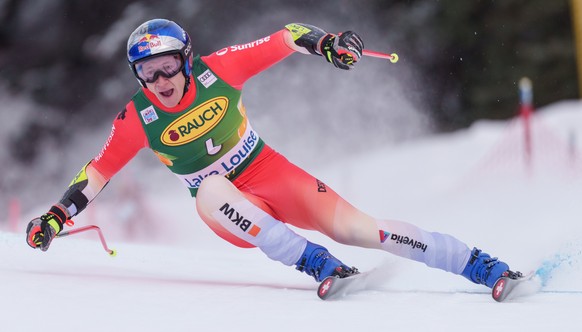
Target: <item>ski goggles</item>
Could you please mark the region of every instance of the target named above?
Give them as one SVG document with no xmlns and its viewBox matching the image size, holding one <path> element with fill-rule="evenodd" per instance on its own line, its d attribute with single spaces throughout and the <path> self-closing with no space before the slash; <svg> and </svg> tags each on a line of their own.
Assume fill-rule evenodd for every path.
<svg viewBox="0 0 582 332">
<path fill-rule="evenodd" d="M 171 78 L 178 74 L 183 68 L 184 64 L 180 54 L 168 54 L 151 58 L 135 63 L 134 68 L 136 76 L 147 83 L 153 83 L 161 76 L 167 78 Z"/>
</svg>

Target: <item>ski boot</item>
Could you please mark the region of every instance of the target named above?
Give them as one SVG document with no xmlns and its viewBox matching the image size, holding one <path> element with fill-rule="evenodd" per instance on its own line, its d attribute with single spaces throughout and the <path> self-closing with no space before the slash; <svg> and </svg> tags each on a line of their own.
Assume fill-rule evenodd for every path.
<svg viewBox="0 0 582 332">
<path fill-rule="evenodd" d="M 353 267 L 351 268 L 345 265 L 331 254 L 329 252 L 325 247 L 307 241 L 307 245 L 301 257 L 296 264 L 296 269 L 309 275 L 314 277 L 317 282 L 320 282 L 330 276 L 336 276 L 340 278 L 344 278 L 359 273 L 357 269 Z"/>
<path fill-rule="evenodd" d="M 496 258 L 491 258 L 489 254 L 483 253 L 480 249 L 474 248 L 471 253 L 471 256 L 466 266 L 461 274 L 463 276 L 475 283 L 479 284 L 483 284 L 492 289 L 498 279 L 502 277 L 508 277 L 512 279 L 517 279 L 523 276 L 520 272 L 514 272 L 509 270 L 509 266 Z"/>
</svg>

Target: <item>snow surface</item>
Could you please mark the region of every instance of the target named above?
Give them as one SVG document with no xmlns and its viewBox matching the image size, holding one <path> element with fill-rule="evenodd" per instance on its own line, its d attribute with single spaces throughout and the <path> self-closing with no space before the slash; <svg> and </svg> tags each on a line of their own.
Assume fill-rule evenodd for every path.
<svg viewBox="0 0 582 332">
<path fill-rule="evenodd" d="M 545 284 L 540 293 L 505 303 L 495 303 L 484 286 L 475 285 L 460 277 L 382 252 L 340 245 L 318 234 L 296 230 L 312 240 L 320 242 L 348 264 L 367 270 L 379 267 L 381 280 L 374 288 L 336 301 L 325 302 L 316 298 L 316 284 L 310 277 L 268 259 L 257 249 L 241 250 L 219 240 L 195 214 L 194 201 L 163 167 L 153 168 L 146 162 L 131 163 L 76 221 L 77 227 L 98 221 L 110 245 L 119 252 L 113 259 L 103 251 L 95 234 L 80 234 L 55 240 L 48 253 L 32 250 L 23 241 L 26 221 L 45 210 L 48 203 L 26 213 L 15 230 L 0 222 L 0 331 L 252 331 L 489 331 L 507 329 L 514 331 L 578 330 L 582 324 L 580 309 L 582 302 L 582 159 L 578 136 L 582 136 L 582 103 L 566 100 L 537 111 L 533 124 L 533 148 L 530 165 L 525 160 L 520 122 L 479 122 L 467 130 L 386 147 L 351 159 L 321 161 L 322 166 L 306 168 L 362 210 L 377 217 L 405 220 L 432 231 L 446 232 L 507 261 L 514 270 L 537 271 Z M 141 179 L 139 188 L 126 191 L 128 179 Z M 105 140 L 101 132 L 92 139 Z"/>
</svg>

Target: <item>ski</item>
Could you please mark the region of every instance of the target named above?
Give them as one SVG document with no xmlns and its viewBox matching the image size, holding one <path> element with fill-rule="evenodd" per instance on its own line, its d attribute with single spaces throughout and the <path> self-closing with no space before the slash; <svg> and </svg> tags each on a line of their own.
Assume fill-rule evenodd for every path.
<svg viewBox="0 0 582 332">
<path fill-rule="evenodd" d="M 319 298 L 323 300 L 331 300 L 340 298 L 346 295 L 367 289 L 368 281 L 371 272 L 361 272 L 344 278 L 340 278 L 336 276 L 331 276 L 324 279 L 320 284 L 317 291 Z"/>
<path fill-rule="evenodd" d="M 317 290 L 318 297 L 323 300 L 334 300 L 342 298 L 348 295 L 373 288 L 376 283 L 373 276 L 373 270 L 359 273 L 343 278 L 336 276 L 331 276 L 324 279 L 320 284 Z M 498 279 L 494 285 L 491 292 L 493 299 L 498 302 L 503 302 L 536 293 L 541 289 L 541 283 L 534 272 L 524 275 L 520 273 L 511 272 L 512 274 L 504 276 Z"/>
<path fill-rule="evenodd" d="M 538 291 L 541 286 L 535 278 L 535 273 L 532 272 L 524 276 L 518 276 L 513 278 L 510 276 L 504 276 L 498 279 L 492 288 L 492 295 L 493 299 L 499 302 L 507 301 L 518 297 L 532 294 Z"/>
</svg>

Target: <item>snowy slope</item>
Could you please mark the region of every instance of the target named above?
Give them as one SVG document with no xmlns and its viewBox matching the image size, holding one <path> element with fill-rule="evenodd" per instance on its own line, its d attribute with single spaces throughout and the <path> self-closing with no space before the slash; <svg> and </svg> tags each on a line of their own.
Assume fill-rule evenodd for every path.
<svg viewBox="0 0 582 332">
<path fill-rule="evenodd" d="M 78 235 L 56 240 L 46 254 L 32 250 L 24 244 L 23 221 L 17 233 L 0 230 L 0 331 L 279 331 L 378 330 L 401 331 L 488 331 L 507 328 L 517 331 L 577 330 L 582 322 L 579 309 L 582 302 L 582 158 L 577 136 L 582 136 L 582 103 L 562 102 L 540 111 L 535 118 L 531 167 L 525 164 L 519 123 L 480 122 L 468 130 L 377 150 L 354 160 L 330 160 L 327 166 L 307 169 L 364 211 L 378 217 L 409 221 L 427 229 L 451 234 L 508 262 L 512 268 L 526 272 L 537 269 L 543 277 L 544 287 L 539 294 L 502 304 L 494 302 L 484 287 L 472 284 L 462 278 L 381 252 L 339 245 L 315 233 L 297 230 L 309 238 L 326 245 L 345 262 L 365 270 L 380 266 L 385 280 L 371 290 L 333 302 L 321 302 L 315 294 L 316 284 L 307 276 L 266 258 L 257 250 L 237 249 L 215 237 L 195 215 L 194 202 L 167 172 L 130 166 L 116 181 L 121 183 L 125 177 L 147 178 L 133 207 L 120 204 L 117 196 L 104 193 L 87 213 L 76 220 L 78 226 L 97 220 L 118 256 L 112 259 L 101 248 L 94 234 Z M 129 242 L 126 233 L 135 232 L 135 225 L 143 225 L 140 236 Z M 24 218 L 29 218 L 46 208 L 43 204 Z M 112 183 L 108 191 L 122 190 Z M 121 222 L 122 218 L 134 220 L 134 224 Z"/>
</svg>

